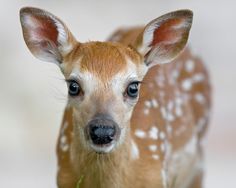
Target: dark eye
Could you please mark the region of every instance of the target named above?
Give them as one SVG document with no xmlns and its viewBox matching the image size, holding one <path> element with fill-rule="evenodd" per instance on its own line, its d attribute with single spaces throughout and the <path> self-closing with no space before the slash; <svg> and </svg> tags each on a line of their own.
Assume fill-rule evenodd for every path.
<svg viewBox="0 0 236 188">
<path fill-rule="evenodd" d="M 138 97 L 138 93 L 139 89 L 138 90 L 139 83 L 137 82 L 132 82 L 134 83 L 130 83 L 127 88 L 126 93 L 130 98 L 137 98 Z"/>
<path fill-rule="evenodd" d="M 80 94 L 81 90 L 80 85 L 75 81 L 71 80 L 70 82 L 69 80 L 69 95 L 74 96 L 78 96 Z"/>
</svg>

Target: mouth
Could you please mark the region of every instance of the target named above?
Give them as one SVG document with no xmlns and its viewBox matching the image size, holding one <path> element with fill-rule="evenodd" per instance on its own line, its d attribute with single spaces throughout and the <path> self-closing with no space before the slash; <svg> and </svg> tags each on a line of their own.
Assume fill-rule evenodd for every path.
<svg viewBox="0 0 236 188">
<path fill-rule="evenodd" d="M 99 145 L 92 143 L 90 143 L 90 146 L 92 149 L 93 150 L 97 153 L 100 154 L 105 154 L 109 153 L 114 149 L 115 145 L 115 141 L 113 141 L 107 144 L 99 144 Z"/>
</svg>

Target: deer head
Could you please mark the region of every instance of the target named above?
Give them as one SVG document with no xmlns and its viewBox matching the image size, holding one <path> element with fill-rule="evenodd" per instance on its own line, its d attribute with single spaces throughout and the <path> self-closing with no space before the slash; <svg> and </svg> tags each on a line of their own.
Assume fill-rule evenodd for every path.
<svg viewBox="0 0 236 188">
<path fill-rule="evenodd" d="M 84 150 L 102 153 L 108 153 L 114 150 L 123 144 L 128 137 L 129 133 L 129 125 L 133 110 L 138 100 L 140 85 L 145 75 L 150 68 L 158 64 L 168 63 L 176 57 L 185 47 L 188 37 L 192 22 L 192 12 L 188 10 L 182 10 L 166 14 L 150 22 L 144 29 L 133 46 L 126 46 L 118 43 L 106 42 L 92 42 L 82 43 L 77 41 L 63 22 L 55 16 L 50 13 L 40 9 L 34 8 L 23 8 L 20 12 L 20 17 L 25 41 L 29 49 L 35 57 L 48 62 L 52 62 L 58 65 L 63 73 L 68 84 L 68 104 L 73 108 L 74 128 L 74 136 L 81 145 Z"/>
</svg>

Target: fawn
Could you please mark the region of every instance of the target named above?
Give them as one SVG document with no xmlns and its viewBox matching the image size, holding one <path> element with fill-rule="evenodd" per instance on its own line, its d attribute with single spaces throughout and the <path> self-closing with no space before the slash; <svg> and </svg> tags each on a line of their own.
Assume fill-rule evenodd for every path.
<svg viewBox="0 0 236 188">
<path fill-rule="evenodd" d="M 37 8 L 27 7 L 20 10 L 20 17 L 24 39 L 29 49 L 35 57 L 45 61 L 52 62 L 58 65 L 65 77 L 68 87 L 68 103 L 65 110 L 57 145 L 58 166 L 57 183 L 59 188 L 115 188 L 182 188 L 193 187 L 198 188 L 202 187 L 203 169 L 202 163 L 203 159 L 202 143 L 205 135 L 209 118 L 210 102 L 210 86 L 207 71 L 200 59 L 192 55 L 187 47 L 184 51 L 192 23 L 193 13 L 189 10 L 180 10 L 166 14 L 152 21 L 144 27 L 138 27 L 119 29 L 105 42 L 91 42 L 81 43 L 77 41 L 63 22 L 55 16 L 48 12 Z"/>
</svg>

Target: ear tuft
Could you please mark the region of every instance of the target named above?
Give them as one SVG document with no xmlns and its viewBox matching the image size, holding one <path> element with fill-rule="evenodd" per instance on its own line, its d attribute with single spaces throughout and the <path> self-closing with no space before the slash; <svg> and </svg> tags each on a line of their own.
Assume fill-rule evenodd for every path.
<svg viewBox="0 0 236 188">
<path fill-rule="evenodd" d="M 187 41 L 192 23 L 193 13 L 189 10 L 180 10 L 178 11 L 172 12 L 164 15 L 150 22 L 145 28 L 143 32 L 141 37 L 141 41 L 137 47 L 137 49 L 145 58 L 145 63 L 150 66 L 155 66 L 153 65 L 169 62 L 175 58 L 184 48 L 187 42 Z M 139 40 L 140 42 L 140 37 Z"/>
</svg>

